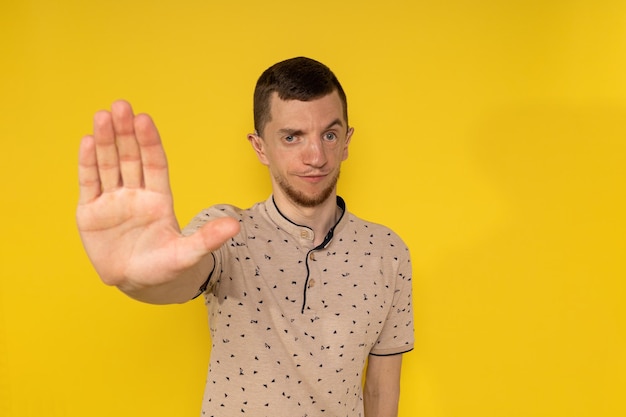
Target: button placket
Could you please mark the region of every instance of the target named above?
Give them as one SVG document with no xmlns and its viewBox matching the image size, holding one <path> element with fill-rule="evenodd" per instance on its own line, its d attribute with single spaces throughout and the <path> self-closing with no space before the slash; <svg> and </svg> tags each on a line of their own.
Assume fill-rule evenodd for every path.
<svg viewBox="0 0 626 417">
<path fill-rule="evenodd" d="M 312 241 L 314 239 L 314 235 L 312 231 L 307 229 L 301 229 L 300 232 L 300 237 L 308 241 Z"/>
<path fill-rule="evenodd" d="M 307 281 L 304 288 L 306 304 L 306 310 L 310 313 L 314 313 L 317 309 L 316 307 L 319 295 L 316 287 L 320 272 L 318 262 L 316 258 L 315 250 L 313 249 L 308 253 L 306 258 L 307 270 Z"/>
</svg>

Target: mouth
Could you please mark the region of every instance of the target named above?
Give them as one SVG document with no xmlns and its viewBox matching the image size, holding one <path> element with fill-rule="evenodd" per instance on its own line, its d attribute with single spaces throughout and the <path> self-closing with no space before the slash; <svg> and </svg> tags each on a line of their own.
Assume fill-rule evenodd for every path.
<svg viewBox="0 0 626 417">
<path fill-rule="evenodd" d="M 298 176 L 304 181 L 310 183 L 318 183 L 324 180 L 327 176 L 327 174 L 317 174 L 315 175 L 304 175 Z"/>
</svg>

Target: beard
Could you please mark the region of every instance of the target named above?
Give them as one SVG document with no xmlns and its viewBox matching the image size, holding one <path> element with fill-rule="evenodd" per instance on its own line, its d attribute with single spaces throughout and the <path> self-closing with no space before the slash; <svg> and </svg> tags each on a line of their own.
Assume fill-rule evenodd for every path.
<svg viewBox="0 0 626 417">
<path fill-rule="evenodd" d="M 275 179 L 278 185 L 292 202 L 302 207 L 311 208 L 319 206 L 329 198 L 335 189 L 339 176 L 339 170 L 337 172 L 330 184 L 319 193 L 320 194 L 310 196 L 296 189 L 286 181 L 284 177 L 275 174 Z"/>
</svg>

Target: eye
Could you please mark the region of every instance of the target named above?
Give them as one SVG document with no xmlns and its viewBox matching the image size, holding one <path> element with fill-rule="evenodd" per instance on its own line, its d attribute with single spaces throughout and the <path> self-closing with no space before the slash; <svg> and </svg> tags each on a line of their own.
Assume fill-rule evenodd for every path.
<svg viewBox="0 0 626 417">
<path fill-rule="evenodd" d="M 295 140 L 295 136 L 291 135 L 288 135 L 284 137 L 284 141 L 288 143 L 293 143 Z"/>
<path fill-rule="evenodd" d="M 328 141 L 333 141 L 337 139 L 337 135 L 336 134 L 332 132 L 329 132 L 324 135 L 324 139 Z"/>
</svg>

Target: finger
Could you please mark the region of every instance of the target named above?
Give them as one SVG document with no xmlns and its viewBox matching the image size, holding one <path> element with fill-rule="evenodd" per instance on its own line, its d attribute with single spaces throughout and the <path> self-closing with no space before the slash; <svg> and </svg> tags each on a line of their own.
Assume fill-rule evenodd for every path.
<svg viewBox="0 0 626 417">
<path fill-rule="evenodd" d="M 85 204 L 91 202 L 101 194 L 101 185 L 97 161 L 95 142 L 93 136 L 85 136 L 81 141 L 79 149 L 79 167 L 78 171 L 79 183 L 79 204 Z"/>
<path fill-rule="evenodd" d="M 134 116 L 132 108 L 128 102 L 120 100 L 112 104 L 111 113 L 115 138 L 115 142 L 118 152 L 121 180 L 124 187 L 131 188 L 140 188 L 143 184 L 143 173 L 141 163 L 140 148 L 135 134 L 134 125 Z"/>
<path fill-rule="evenodd" d="M 98 111 L 94 117 L 94 135 L 97 163 L 102 190 L 105 192 L 117 189 L 120 185 L 120 177 L 118 153 L 116 145 L 111 115 L 108 111 Z"/>
<path fill-rule="evenodd" d="M 141 163 L 143 170 L 143 176 L 146 189 L 162 193 L 170 193 L 167 161 L 165 152 L 157 129 L 152 119 L 147 114 L 140 114 L 135 117 L 135 131 L 141 154 Z"/>
</svg>

